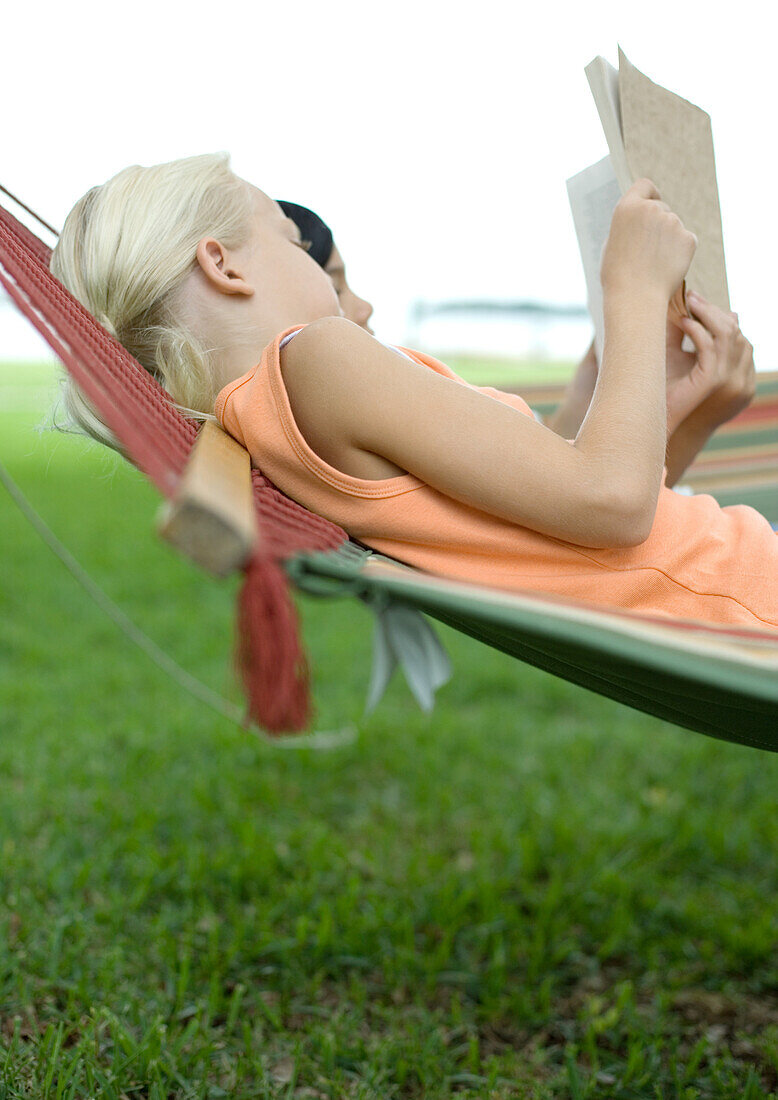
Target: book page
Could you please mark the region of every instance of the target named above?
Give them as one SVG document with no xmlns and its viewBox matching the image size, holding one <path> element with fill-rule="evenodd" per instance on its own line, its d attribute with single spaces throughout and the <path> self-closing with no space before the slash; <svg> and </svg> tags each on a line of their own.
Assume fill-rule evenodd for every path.
<svg viewBox="0 0 778 1100">
<path fill-rule="evenodd" d="M 710 117 L 706 112 L 653 82 L 633 66 L 619 49 L 619 87 L 624 150 L 631 178 L 648 177 L 656 184 L 662 198 L 698 238 L 698 247 L 687 276 L 686 283 L 722 309 L 729 310 L 729 296 L 724 255 L 723 238 Z"/>
<path fill-rule="evenodd" d="M 612 167 L 621 189 L 622 193 L 626 192 L 633 182 L 624 149 L 619 91 L 619 73 L 610 63 L 601 56 L 597 56 L 586 66 L 585 71 L 598 112 L 609 149 Z"/>
<path fill-rule="evenodd" d="M 602 252 L 609 233 L 613 210 L 621 196 L 621 190 L 610 157 L 606 157 L 567 180 L 567 190 L 584 270 L 587 292 L 587 304 L 595 329 L 595 346 L 598 362 L 601 362 L 604 330 L 602 289 L 600 275 Z"/>
</svg>

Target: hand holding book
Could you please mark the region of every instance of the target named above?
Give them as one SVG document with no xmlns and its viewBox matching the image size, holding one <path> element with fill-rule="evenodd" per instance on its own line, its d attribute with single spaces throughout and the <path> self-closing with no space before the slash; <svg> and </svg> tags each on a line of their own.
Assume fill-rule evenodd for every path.
<svg viewBox="0 0 778 1100">
<path fill-rule="evenodd" d="M 752 346 L 740 330 L 737 315 L 720 309 L 693 292 L 689 292 L 688 301 L 692 315 L 677 326 L 668 325 L 666 369 L 667 377 L 668 427 L 673 420 L 677 425 L 694 416 L 708 434 L 743 410 L 754 396 L 756 380 Z M 682 335 L 688 336 L 694 344 L 694 352 L 688 353 L 682 350 Z"/>
<path fill-rule="evenodd" d="M 721 309 L 730 310 L 710 117 L 696 106 L 656 84 L 639 72 L 619 49 L 619 71 L 599 56 L 585 68 L 609 148 L 609 156 L 568 180 L 568 192 L 582 257 L 598 355 L 602 348 L 602 309 L 599 262 L 615 203 L 639 177 L 652 179 L 662 198 L 681 219 L 685 227 L 696 235 L 700 244 L 688 271 L 687 284 Z M 687 315 L 682 286 L 674 296 L 672 313 L 676 320 Z"/>
<path fill-rule="evenodd" d="M 604 248 L 601 266 L 601 280 L 604 294 L 624 292 L 638 296 L 642 294 L 655 294 L 667 304 L 683 282 L 697 247 L 697 237 L 685 228 L 679 218 L 661 198 L 653 182 L 647 179 L 639 179 L 629 189 L 614 208 L 609 235 Z"/>
<path fill-rule="evenodd" d="M 753 396 L 755 380 L 753 349 L 740 331 L 737 317 L 730 310 L 710 118 L 704 111 L 649 80 L 631 65 L 620 49 L 618 72 L 600 56 L 587 66 L 586 73 L 608 144 L 609 156 L 567 181 L 568 192 L 585 273 L 590 312 L 594 321 L 596 358 L 601 361 L 603 338 L 603 288 L 599 271 L 614 209 L 638 176 L 651 179 L 666 204 L 699 240 L 687 274 L 688 297 L 682 282 L 673 296 L 668 313 L 666 359 L 668 428 L 667 485 L 674 484 L 715 429 L 746 407 Z M 587 380 L 596 369 L 586 371 Z"/>
</svg>

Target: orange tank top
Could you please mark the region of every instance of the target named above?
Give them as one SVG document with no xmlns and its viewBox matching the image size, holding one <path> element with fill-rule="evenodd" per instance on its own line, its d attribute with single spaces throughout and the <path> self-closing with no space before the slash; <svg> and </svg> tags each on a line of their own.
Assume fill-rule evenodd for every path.
<svg viewBox="0 0 778 1100">
<path fill-rule="evenodd" d="M 364 480 L 335 469 L 315 453 L 297 428 L 285 387 L 280 364 L 280 344 L 302 325 L 281 333 L 264 351 L 258 367 L 224 387 L 216 399 L 215 413 L 226 430 L 250 451 L 253 463 L 284 493 L 310 510 L 338 524 L 363 544 L 398 560 L 430 572 L 498 588 L 553 593 L 563 597 L 634 611 L 728 624 L 778 628 L 778 539 L 766 519 L 749 506 L 720 507 L 710 495 L 682 496 L 662 485 L 652 531 L 644 543 L 632 548 L 592 549 L 540 534 L 454 500 L 409 473 L 382 480 Z M 426 354 L 399 348 L 419 364 L 469 386 L 442 362 Z M 490 388 L 473 387 L 531 417 L 533 412 L 520 397 Z"/>
</svg>

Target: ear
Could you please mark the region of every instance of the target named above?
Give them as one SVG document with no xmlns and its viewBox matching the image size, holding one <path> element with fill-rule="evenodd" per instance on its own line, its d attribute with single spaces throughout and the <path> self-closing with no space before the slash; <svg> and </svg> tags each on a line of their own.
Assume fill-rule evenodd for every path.
<svg viewBox="0 0 778 1100">
<path fill-rule="evenodd" d="M 229 252 L 221 242 L 213 238 L 203 238 L 198 244 L 196 252 L 197 262 L 203 274 L 213 288 L 224 294 L 236 294 L 250 296 L 254 294 L 254 286 L 247 280 L 234 255 Z"/>
</svg>

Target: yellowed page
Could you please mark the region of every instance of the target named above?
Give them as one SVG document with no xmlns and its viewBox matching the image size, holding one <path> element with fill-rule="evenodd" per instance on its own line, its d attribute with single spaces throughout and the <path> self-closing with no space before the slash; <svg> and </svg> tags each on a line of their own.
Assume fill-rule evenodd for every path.
<svg viewBox="0 0 778 1100">
<path fill-rule="evenodd" d="M 622 193 L 626 192 L 633 182 L 626 159 L 622 134 L 621 117 L 619 97 L 619 73 L 604 57 L 597 56 L 584 69 L 598 112 L 609 149 L 611 163 Z"/>
<path fill-rule="evenodd" d="M 687 277 L 687 285 L 721 308 L 730 309 L 710 116 L 706 112 L 653 82 L 631 64 L 619 49 L 619 81 L 622 133 L 626 157 L 632 179 L 647 177 L 654 181 L 663 199 L 698 238 L 698 247 Z"/>
</svg>

